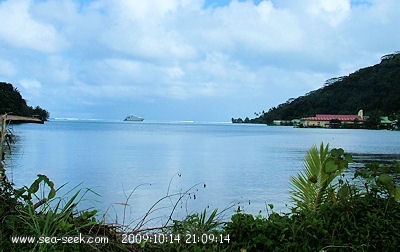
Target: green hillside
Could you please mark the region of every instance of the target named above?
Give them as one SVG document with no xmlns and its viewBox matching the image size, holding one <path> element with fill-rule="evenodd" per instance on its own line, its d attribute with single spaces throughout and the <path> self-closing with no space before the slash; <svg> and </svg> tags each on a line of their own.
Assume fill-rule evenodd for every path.
<svg viewBox="0 0 400 252">
<path fill-rule="evenodd" d="M 288 100 L 287 102 L 272 108 L 267 112 L 263 112 L 259 117 L 245 121 L 252 123 L 265 123 L 270 124 L 274 120 L 289 120 L 321 114 L 356 114 L 358 110 L 363 109 L 366 115 L 400 115 L 400 52 L 392 54 L 383 56 L 380 63 L 376 65 L 361 69 L 347 76 L 340 77 L 327 80 L 324 87 L 297 98 Z M 234 123 L 239 119 L 232 119 Z"/>
<path fill-rule="evenodd" d="M 35 116 L 44 121 L 48 119 L 49 113 L 45 110 L 37 106 L 35 108 L 28 106 L 26 102 L 23 98 L 18 90 L 11 84 L 3 82 L 0 82 L 0 114 L 9 113 L 7 114 L 15 115 L 31 117 Z"/>
</svg>

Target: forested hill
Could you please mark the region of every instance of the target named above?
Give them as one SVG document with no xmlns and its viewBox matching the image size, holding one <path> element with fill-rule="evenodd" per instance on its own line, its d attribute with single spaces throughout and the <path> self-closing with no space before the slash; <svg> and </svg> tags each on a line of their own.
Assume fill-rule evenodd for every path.
<svg viewBox="0 0 400 252">
<path fill-rule="evenodd" d="M 0 82 L 0 114 L 9 113 L 7 114 L 14 115 L 31 117 L 35 116 L 44 121 L 48 119 L 49 113 L 45 110 L 37 106 L 35 108 L 28 106 L 26 102 L 22 97 L 19 91 L 11 84 L 3 82 Z"/>
<path fill-rule="evenodd" d="M 317 114 L 357 114 L 358 110 L 363 109 L 366 115 L 371 114 L 390 115 L 394 113 L 400 115 L 400 51 L 393 54 L 383 56 L 380 63 L 376 65 L 361 69 L 347 76 L 329 79 L 322 88 L 311 92 L 295 99 L 290 99 L 286 102 L 276 107 L 271 108 L 268 112 L 264 112 L 257 118 L 244 120 L 247 122 L 256 123 L 266 123 L 270 124 L 273 120 L 286 120 L 299 119 L 303 117 L 314 116 Z M 233 122 L 238 119 L 232 119 Z"/>
</svg>

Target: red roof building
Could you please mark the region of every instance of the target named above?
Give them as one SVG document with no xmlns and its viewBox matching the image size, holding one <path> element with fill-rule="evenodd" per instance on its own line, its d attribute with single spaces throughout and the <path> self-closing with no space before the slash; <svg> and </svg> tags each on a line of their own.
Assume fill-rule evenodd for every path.
<svg viewBox="0 0 400 252">
<path fill-rule="evenodd" d="M 331 127 L 336 127 L 341 125 L 336 125 L 341 123 L 346 124 L 351 124 L 360 123 L 364 122 L 363 114 L 363 110 L 359 110 L 358 115 L 332 115 L 318 114 L 314 117 L 310 117 L 302 118 L 301 121 L 303 126 L 306 127 L 322 127 L 326 128 Z M 333 120 L 337 122 L 332 122 Z"/>
</svg>

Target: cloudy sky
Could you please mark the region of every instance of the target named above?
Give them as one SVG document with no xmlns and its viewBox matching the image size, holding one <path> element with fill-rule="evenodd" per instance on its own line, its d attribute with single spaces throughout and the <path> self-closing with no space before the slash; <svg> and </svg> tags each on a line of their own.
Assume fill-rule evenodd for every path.
<svg viewBox="0 0 400 252">
<path fill-rule="evenodd" d="M 229 121 L 231 117 L 254 117 L 253 113 L 262 111 L 321 87 L 327 79 L 348 74 L 360 68 L 379 63 L 381 56 L 400 50 L 400 0 L 249 0 L 245 1 L 231 0 L 40 0 L 2 0 L 0 4 L 0 81 L 8 82 L 17 87 L 31 106 L 39 105 L 51 112 L 51 117 L 70 118 L 122 119 L 128 114 L 135 114 L 151 120 Z"/>
</svg>

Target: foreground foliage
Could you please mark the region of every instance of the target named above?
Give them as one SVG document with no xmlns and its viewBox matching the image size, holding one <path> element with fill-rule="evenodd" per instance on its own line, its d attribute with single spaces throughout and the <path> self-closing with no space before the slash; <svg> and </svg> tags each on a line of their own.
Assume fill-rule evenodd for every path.
<svg viewBox="0 0 400 252">
<path fill-rule="evenodd" d="M 332 203 L 323 204 L 317 211 L 302 211 L 291 214 L 273 214 L 266 218 L 255 218 L 251 215 L 240 213 L 233 216 L 232 221 L 227 223 L 226 231 L 230 233 L 233 241 L 229 248 L 234 250 L 245 248 L 249 251 L 318 251 L 322 250 L 337 251 L 397 251 L 400 245 L 400 235 L 396 229 L 400 224 L 400 205 L 392 199 L 388 200 L 369 195 L 365 197 L 354 197 L 350 202 Z"/>
<path fill-rule="evenodd" d="M 292 179 L 298 183 L 291 192 L 295 205 L 290 213 L 280 214 L 274 212 L 266 217 L 240 213 L 233 215 L 231 221 L 226 223 L 225 231 L 231 234 L 232 243 L 229 248 L 233 250 L 246 249 L 250 251 L 397 251 L 400 247 L 400 234 L 397 230 L 400 224 L 400 212 L 398 177 L 400 170 L 400 165 L 397 161 L 392 165 L 369 164 L 354 173 L 354 177 L 348 179 L 341 173 L 351 160 L 350 156 L 345 154 L 342 149 L 334 149 L 330 151 L 322 144 L 319 151 L 314 147 L 306 155 L 304 171 Z M 321 171 L 329 171 L 335 176 L 322 175 Z M 331 167 L 328 160 L 335 160 L 336 165 Z"/>
<path fill-rule="evenodd" d="M 305 157 L 304 167 L 304 171 L 299 173 L 296 177 L 291 177 L 291 181 L 292 191 L 291 189 L 292 200 L 296 203 L 299 208 L 306 210 L 306 209 L 311 210 L 316 209 L 323 203 L 327 201 L 336 201 L 338 196 L 336 195 L 335 188 L 332 184 L 332 181 L 340 175 L 344 170 L 348 168 L 348 163 L 353 161 L 350 155 L 344 153 L 343 149 L 334 149 L 329 152 L 329 143 L 325 147 L 323 143 L 320 146 L 319 150 L 314 146 L 308 151 Z"/>
<path fill-rule="evenodd" d="M 221 221 L 218 210 L 191 214 L 182 220 L 175 220 L 169 225 L 158 228 L 142 230 L 136 229 L 121 231 L 121 227 L 104 223 L 96 218 L 97 211 L 79 210 L 78 207 L 83 197 L 91 191 L 75 188 L 60 197 L 60 189 L 46 175 L 40 175 L 31 185 L 16 189 L 7 179 L 3 162 L 0 167 L 0 251 L 397 251 L 400 247 L 400 234 L 398 230 L 400 223 L 400 191 L 396 180 L 400 170 L 399 163 L 384 166 L 376 163 L 367 165 L 362 169 L 356 171 L 353 178 L 346 178 L 343 174 L 352 158 L 340 149 L 329 150 L 329 146 L 321 144 L 320 148 L 312 147 L 306 156 L 304 170 L 292 179 L 292 189 L 291 194 L 295 204 L 290 213 L 278 213 L 273 211 L 273 206 L 269 204 L 269 211 L 265 217 L 261 213 L 256 216 L 239 211 L 232 215 L 229 221 Z M 78 243 L 37 243 L 31 244 L 13 243 L 10 237 L 25 235 L 34 236 L 65 237 L 79 235 L 95 237 L 99 236 L 108 238 L 107 243 L 90 244 Z M 0 137 L 6 143 L 6 134 L 2 131 Z M 148 238 L 158 236 L 158 240 Z M 0 151 L 4 153 L 2 143 Z M 125 237 L 125 244 L 120 238 Z"/>
</svg>

